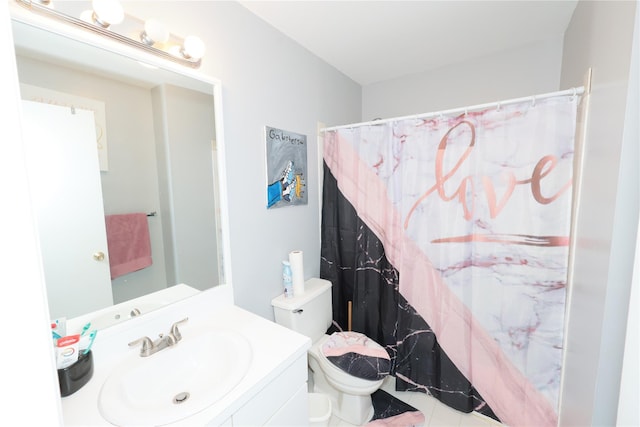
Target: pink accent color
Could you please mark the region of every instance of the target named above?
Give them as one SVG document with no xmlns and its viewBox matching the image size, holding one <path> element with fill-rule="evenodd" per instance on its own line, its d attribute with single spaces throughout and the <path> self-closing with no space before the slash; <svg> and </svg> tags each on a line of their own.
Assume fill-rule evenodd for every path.
<svg viewBox="0 0 640 427">
<path fill-rule="evenodd" d="M 456 366 L 473 385 L 487 402 L 498 417 L 506 424 L 512 426 L 557 426 L 557 414 L 550 403 L 508 359 L 494 339 L 483 329 L 466 306 L 452 293 L 427 257 L 413 241 L 404 234 L 403 220 L 387 196 L 387 189 L 370 168 L 362 162 L 348 142 L 341 143 L 339 133 L 330 133 L 324 139 L 324 160 L 337 180 L 341 192 L 353 205 L 361 218 L 383 243 L 387 257 L 400 273 L 399 291 L 432 328 L 441 346 Z"/>
<path fill-rule="evenodd" d="M 450 237 L 443 238 L 432 240 L 431 243 L 472 242 L 491 242 L 506 243 L 514 245 L 545 246 L 568 246 L 570 242 L 569 238 L 564 236 L 536 236 L 514 235 L 504 234 L 500 235 L 494 234 L 470 234 L 470 235 Z"/>
<path fill-rule="evenodd" d="M 111 276 L 112 279 L 147 267 L 152 264 L 150 239 L 146 213 L 134 213 L 130 214 L 107 215 L 105 219 L 108 245 Z"/>
<path fill-rule="evenodd" d="M 322 352 L 326 357 L 335 356 L 341 356 L 345 354 L 352 353 L 384 359 L 390 360 L 390 356 L 383 347 L 363 334 L 355 332 L 334 332 L 322 346 Z"/>
<path fill-rule="evenodd" d="M 365 425 L 367 427 L 404 427 L 423 426 L 425 422 L 425 418 L 421 411 L 410 411 L 394 416 L 382 419 L 378 419 L 370 422 Z"/>
</svg>

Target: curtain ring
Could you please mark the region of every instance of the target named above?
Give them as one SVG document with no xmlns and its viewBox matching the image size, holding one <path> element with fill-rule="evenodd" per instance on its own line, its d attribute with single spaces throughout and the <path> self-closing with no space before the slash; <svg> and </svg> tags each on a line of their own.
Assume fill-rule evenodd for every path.
<svg viewBox="0 0 640 427">
<path fill-rule="evenodd" d="M 499 112 L 500 112 L 501 108 L 501 102 L 498 102 L 497 105 L 496 111 Z"/>
<path fill-rule="evenodd" d="M 536 97 L 535 95 L 533 96 L 532 97 L 531 107 L 535 107 L 536 103 Z"/>
<path fill-rule="evenodd" d="M 574 101 L 576 96 L 577 96 L 577 89 L 578 88 L 574 87 L 572 89 L 572 95 L 570 99 L 570 101 Z"/>
</svg>

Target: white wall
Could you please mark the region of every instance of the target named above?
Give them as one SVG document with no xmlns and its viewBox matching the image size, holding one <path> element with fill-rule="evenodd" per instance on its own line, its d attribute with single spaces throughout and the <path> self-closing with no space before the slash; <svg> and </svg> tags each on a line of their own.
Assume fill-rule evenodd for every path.
<svg viewBox="0 0 640 427">
<path fill-rule="evenodd" d="M 316 139 L 317 121 L 323 121 L 329 125 L 359 121 L 361 113 L 361 89 L 358 85 L 262 21 L 235 2 L 204 1 L 200 2 L 167 1 L 159 2 L 127 2 L 123 3 L 129 13 L 142 18 L 153 16 L 167 23 L 173 33 L 180 35 L 196 34 L 204 40 L 207 51 L 200 71 L 220 79 L 223 87 L 223 130 L 226 147 L 226 163 L 230 217 L 230 233 L 234 295 L 236 304 L 266 318 L 274 319 L 270 300 L 281 293 L 281 262 L 294 249 L 303 250 L 306 279 L 319 274 L 319 218 Z M 271 126 L 307 135 L 308 149 L 307 187 L 308 191 L 308 205 L 266 210 L 266 175 L 264 126 Z"/>
<path fill-rule="evenodd" d="M 585 149 L 581 196 L 578 207 L 574 270 L 569 302 L 569 317 L 560 420 L 561 425 L 615 425 L 628 308 L 638 221 L 639 188 L 637 106 L 625 125 L 625 112 L 631 113 L 633 98 L 628 98 L 628 89 L 636 2 L 580 1 L 565 36 L 561 83 L 564 87 L 581 83 L 588 68 L 594 69 Z"/>
<path fill-rule="evenodd" d="M 562 35 L 558 34 L 545 41 L 534 43 L 515 49 L 498 52 L 494 54 L 421 73 L 369 85 L 363 88 L 362 103 L 362 121 L 368 121 L 378 118 L 389 118 L 437 111 L 557 91 L 560 83 L 560 67 L 562 56 Z"/>
<path fill-rule="evenodd" d="M 620 386 L 620 394 L 616 424 L 620 426 L 640 426 L 640 408 L 638 408 L 638 396 L 640 396 L 640 248 L 640 233 L 637 232 L 635 251 L 635 259 L 629 301 L 629 311 L 627 319 L 627 326 Z M 630 144 L 625 147 L 631 148 L 635 147 L 635 151 L 623 153 L 623 156 L 629 156 L 629 164 L 637 170 L 637 166 L 640 162 L 639 131 L 640 124 L 638 120 L 640 116 L 640 8 L 637 4 L 636 11 L 633 53 L 629 89 L 629 99 L 625 126 L 629 125 L 629 129 L 635 129 L 635 143 L 629 138 Z M 640 217 L 638 217 L 638 226 L 640 229 Z"/>
<path fill-rule="evenodd" d="M 620 394 L 616 421 L 618 426 L 627 426 L 631 427 L 640 425 L 640 409 L 637 402 L 640 395 L 640 368 L 639 364 L 640 358 L 640 242 L 640 235 L 638 235 L 637 240 L 635 256 L 634 277 L 632 280 L 632 286 L 629 299 L 630 300 L 624 354 L 624 358 L 621 376 L 620 387 Z"/>
</svg>

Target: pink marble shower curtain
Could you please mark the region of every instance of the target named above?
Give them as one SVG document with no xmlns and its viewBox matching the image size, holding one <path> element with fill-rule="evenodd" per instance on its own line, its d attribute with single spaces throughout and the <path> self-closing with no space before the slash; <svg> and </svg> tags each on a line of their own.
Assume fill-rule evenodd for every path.
<svg viewBox="0 0 640 427">
<path fill-rule="evenodd" d="M 383 245 L 386 257 L 398 273 L 398 291 L 432 330 L 440 346 L 463 376 L 471 383 L 501 421 L 510 426 L 556 426 L 563 347 L 563 334 L 571 210 L 574 142 L 578 96 L 573 95 L 505 105 L 451 117 L 411 119 L 326 132 L 324 143 L 324 160 L 340 192 Z"/>
</svg>

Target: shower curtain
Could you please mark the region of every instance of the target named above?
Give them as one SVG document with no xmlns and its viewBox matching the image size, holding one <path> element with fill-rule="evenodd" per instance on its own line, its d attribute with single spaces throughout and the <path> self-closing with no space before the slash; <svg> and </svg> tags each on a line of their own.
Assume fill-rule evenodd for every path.
<svg viewBox="0 0 640 427">
<path fill-rule="evenodd" d="M 334 322 L 346 330 L 348 301 L 353 303 L 352 329 L 366 334 L 387 348 L 392 358 L 397 390 L 413 390 L 431 394 L 449 406 L 465 412 L 478 411 L 511 426 L 553 426 L 557 424 L 572 197 L 574 139 L 579 96 L 572 94 L 494 106 L 453 116 L 443 114 L 354 126 L 325 132 L 322 222 L 321 277 L 333 282 Z"/>
</svg>

